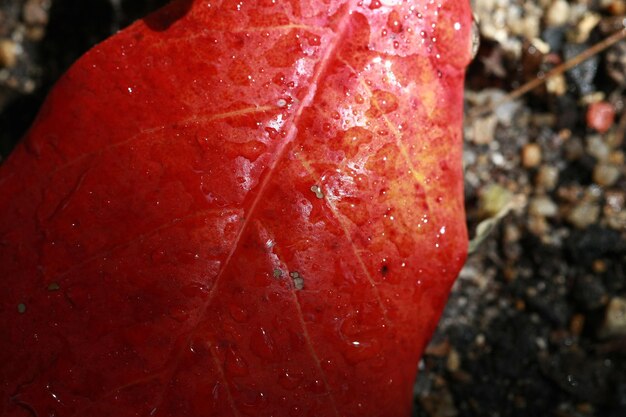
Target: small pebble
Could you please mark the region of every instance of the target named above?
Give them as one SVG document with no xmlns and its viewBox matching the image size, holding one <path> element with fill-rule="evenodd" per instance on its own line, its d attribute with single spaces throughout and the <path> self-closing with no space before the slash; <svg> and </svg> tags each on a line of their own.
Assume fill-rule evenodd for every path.
<svg viewBox="0 0 626 417">
<path fill-rule="evenodd" d="M 575 314 L 572 318 L 570 322 L 570 330 L 573 335 L 577 337 L 581 335 L 584 328 L 585 318 L 585 316 L 581 314 Z"/>
<path fill-rule="evenodd" d="M 538 337 L 535 340 L 535 344 L 539 350 L 546 350 L 548 346 L 547 342 L 544 338 Z"/>
<path fill-rule="evenodd" d="M 600 102 L 605 100 L 606 94 L 602 91 L 593 91 L 586 94 L 582 97 L 580 99 L 580 103 L 585 106 L 588 106 L 594 103 Z"/>
<path fill-rule="evenodd" d="M 620 166 L 624 165 L 626 159 L 623 151 L 619 150 L 617 150 L 611 152 L 608 157 L 608 162 L 612 164 Z"/>
<path fill-rule="evenodd" d="M 611 104 L 605 101 L 601 101 L 590 104 L 587 110 L 586 118 L 587 124 L 590 128 L 594 129 L 599 132 L 603 133 L 609 130 L 613 124 L 615 116 L 615 109 Z"/>
<path fill-rule="evenodd" d="M 527 227 L 530 232 L 536 236 L 543 237 L 548 235 L 550 231 L 550 226 L 547 221 L 545 217 L 541 216 L 533 215 L 535 216 L 529 216 L 527 220 Z"/>
<path fill-rule="evenodd" d="M 546 81 L 546 87 L 548 92 L 554 95 L 559 96 L 564 95 L 567 91 L 567 84 L 565 76 L 561 74 L 557 74 Z"/>
<path fill-rule="evenodd" d="M 437 357 L 446 357 L 450 352 L 451 347 L 449 341 L 445 340 L 439 342 L 431 342 L 425 350 L 425 354 Z"/>
<path fill-rule="evenodd" d="M 25 36 L 28 40 L 32 42 L 36 42 L 41 41 L 44 37 L 46 33 L 45 28 L 46 30 L 46 26 L 32 26 L 25 28 Z"/>
<path fill-rule="evenodd" d="M 494 109 L 494 113 L 498 120 L 498 123 L 506 127 L 510 126 L 517 121 L 516 115 L 519 115 L 519 109 L 522 107 L 520 103 L 521 102 L 513 101 L 503 103 Z"/>
<path fill-rule="evenodd" d="M 614 81 L 623 86 L 626 84 L 626 41 L 622 41 L 614 45 L 607 51 L 606 58 L 606 70 L 608 74 Z"/>
<path fill-rule="evenodd" d="M 545 17 L 547 26 L 560 26 L 564 25 L 568 22 L 570 11 L 570 7 L 568 2 L 564 0 L 554 0 L 548 9 Z"/>
<path fill-rule="evenodd" d="M 623 16 L 626 12 L 626 0 L 611 0 L 606 7 L 609 12 L 610 13 L 615 16 Z"/>
<path fill-rule="evenodd" d="M 540 196 L 534 198 L 530 200 L 529 205 L 529 213 L 532 215 L 544 217 L 555 217 L 558 213 L 558 207 L 549 197 L 545 196 Z"/>
<path fill-rule="evenodd" d="M 456 372 L 460 368 L 461 360 L 459 353 L 453 348 L 451 348 L 449 354 L 447 358 L 446 365 L 448 371 L 452 372 Z"/>
<path fill-rule="evenodd" d="M 575 30 L 571 34 L 570 39 L 573 43 L 580 44 L 587 41 L 591 32 L 598 24 L 601 20 L 601 16 L 595 13 L 589 11 L 584 13 L 583 17 L 580 20 L 576 26 Z"/>
<path fill-rule="evenodd" d="M 558 182 L 559 172 L 557 168 L 549 165 L 542 165 L 539 169 L 535 180 L 537 187 L 542 188 L 547 191 L 552 191 L 556 186 Z"/>
<path fill-rule="evenodd" d="M 607 191 L 605 195 L 605 199 L 607 207 L 612 211 L 619 212 L 623 210 L 626 206 L 626 192 L 622 190 L 618 191 Z"/>
<path fill-rule="evenodd" d="M 600 330 L 600 336 L 605 337 L 622 336 L 626 335 L 626 299 L 619 297 L 614 297 L 609 302 L 606 309 L 604 322 L 602 327 Z"/>
<path fill-rule="evenodd" d="M 23 12 L 22 12 L 24 20 L 27 24 L 34 25 L 43 25 L 47 24 L 48 20 L 48 14 L 46 6 L 46 2 L 43 2 L 39 0 L 27 0 L 23 7 Z"/>
<path fill-rule="evenodd" d="M 597 135 L 592 135 L 587 138 L 587 152 L 599 161 L 604 161 L 608 158 L 610 153 L 610 149 L 601 136 Z"/>
<path fill-rule="evenodd" d="M 607 190 L 605 194 L 605 203 L 603 209 L 603 214 L 608 226 L 616 230 L 621 231 L 626 230 L 626 192 L 622 190 Z"/>
<path fill-rule="evenodd" d="M 594 272 L 599 274 L 600 273 L 605 273 L 607 269 L 607 265 L 605 261 L 601 259 L 597 259 L 593 261 L 592 267 Z"/>
<path fill-rule="evenodd" d="M 11 68 L 15 66 L 17 62 L 17 47 L 15 43 L 11 40 L 7 39 L 0 39 L 0 68 Z"/>
<path fill-rule="evenodd" d="M 479 209 L 482 215 L 486 218 L 490 218 L 495 216 L 507 205 L 511 202 L 513 195 L 509 190 L 497 184 L 492 184 L 485 187 L 480 194 L 479 201 Z"/>
<path fill-rule="evenodd" d="M 593 181 L 601 186 L 608 187 L 614 185 L 620 177 L 620 172 L 619 168 L 614 165 L 605 163 L 599 163 L 594 167 L 593 174 Z"/>
<path fill-rule="evenodd" d="M 541 147 L 535 143 L 530 143 L 525 145 L 522 149 L 522 165 L 527 168 L 532 168 L 536 167 L 541 163 L 542 155 Z"/>
<path fill-rule="evenodd" d="M 522 235 L 522 233 L 520 229 L 517 225 L 513 224 L 505 224 L 503 233 L 504 237 L 506 243 L 509 244 L 516 242 L 517 242 L 521 239 Z"/>
<path fill-rule="evenodd" d="M 495 115 L 491 115 L 486 117 L 476 119 L 473 124 L 473 133 L 472 137 L 474 143 L 479 144 L 487 144 L 493 141 L 494 135 L 498 120 Z"/>
<path fill-rule="evenodd" d="M 597 204 L 589 202 L 583 201 L 575 207 L 569 214 L 567 218 L 569 222 L 578 228 L 583 229 L 597 222 L 600 212 L 600 208 Z"/>
<path fill-rule="evenodd" d="M 540 38 L 535 38 L 531 40 L 532 47 L 533 45 L 541 54 L 546 55 L 551 52 L 550 51 L 550 45 L 546 42 L 544 41 Z"/>
</svg>

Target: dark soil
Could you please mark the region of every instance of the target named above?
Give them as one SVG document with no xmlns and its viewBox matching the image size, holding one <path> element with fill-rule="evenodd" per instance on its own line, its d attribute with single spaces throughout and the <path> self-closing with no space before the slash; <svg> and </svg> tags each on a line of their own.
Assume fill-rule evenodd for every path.
<svg viewBox="0 0 626 417">
<path fill-rule="evenodd" d="M 624 41 L 592 58 L 555 82 L 485 115 L 475 116 L 475 109 L 498 99 L 513 88 L 539 75 L 624 26 L 626 6 L 624 0 L 573 2 L 567 23 L 548 18 L 550 1 L 525 2 L 510 0 L 505 8 L 524 7 L 520 16 L 540 28 L 536 40 L 512 31 L 498 37 L 491 32 L 489 16 L 497 16 L 497 11 L 483 10 L 481 18 L 482 43 L 476 59 L 468 72 L 465 163 L 468 224 L 472 234 L 480 222 L 492 219 L 496 227 L 471 255 L 458 281 L 437 332 L 424 357 L 415 390 L 417 417 L 555 416 L 559 417 L 626 416 L 626 173 L 624 167 L 626 116 L 624 100 L 626 49 Z M 168 0 L 0 0 L 0 42 L 10 41 L 9 58 L 0 56 L 0 158 L 5 157 L 30 125 L 50 86 L 88 48 Z M 618 114 L 605 132 L 599 133 L 585 118 L 591 102 L 608 102 Z M 584 30 L 583 13 L 593 12 L 599 19 L 584 37 L 571 35 Z M 517 54 L 508 41 L 520 46 Z M 473 6 L 489 3 L 476 0 Z"/>
<path fill-rule="evenodd" d="M 84 53 L 93 46 L 117 31 L 162 5 L 166 4 L 169 0 L 0 0 L 0 38 L 14 41 L 22 52 L 17 54 L 15 66 L 0 69 L 0 156 L 6 156 L 30 125 L 53 83 Z"/>
</svg>

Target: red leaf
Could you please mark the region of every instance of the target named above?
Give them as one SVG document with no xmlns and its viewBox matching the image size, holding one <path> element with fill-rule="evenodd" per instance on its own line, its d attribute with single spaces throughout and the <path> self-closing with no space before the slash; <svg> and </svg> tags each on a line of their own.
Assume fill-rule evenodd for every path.
<svg viewBox="0 0 626 417">
<path fill-rule="evenodd" d="M 417 360 L 436 323 L 451 284 L 463 262 L 467 244 L 462 200 L 461 133 L 463 70 L 469 59 L 470 10 L 466 0 L 375 1 L 214 1 L 179 1 L 139 22 L 90 51 L 59 82 L 24 141 L 0 169 L 0 274 L 4 289 L 0 298 L 0 388 L 2 416 L 408 416 Z"/>
</svg>

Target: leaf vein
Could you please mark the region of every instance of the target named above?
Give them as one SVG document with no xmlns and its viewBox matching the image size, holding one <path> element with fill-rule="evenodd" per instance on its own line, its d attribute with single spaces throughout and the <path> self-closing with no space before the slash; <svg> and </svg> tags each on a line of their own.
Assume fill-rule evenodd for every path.
<svg viewBox="0 0 626 417">
<path fill-rule="evenodd" d="M 298 131 L 297 127 L 305 108 L 311 105 L 317 92 L 317 86 L 323 75 L 340 43 L 347 32 L 351 7 L 347 7 L 340 19 L 336 35 L 324 52 L 318 63 L 315 71 L 309 84 L 307 93 L 295 110 L 288 133 L 280 147 L 278 148 L 275 159 L 269 169 L 267 174 L 260 185 L 260 188 L 252 203 L 243 223 L 240 228 L 231 250 L 224 262 L 217 276 L 195 324 L 189 334 L 190 341 L 197 328 L 201 320 L 205 315 L 214 299 L 217 293 L 218 284 L 230 265 L 245 233 L 248 228 L 252 216 L 266 191 L 271 179 L 276 171 L 278 164 L 283 158 L 290 143 L 296 139 Z M 333 399 L 333 407 L 337 409 L 336 404 Z"/>
</svg>

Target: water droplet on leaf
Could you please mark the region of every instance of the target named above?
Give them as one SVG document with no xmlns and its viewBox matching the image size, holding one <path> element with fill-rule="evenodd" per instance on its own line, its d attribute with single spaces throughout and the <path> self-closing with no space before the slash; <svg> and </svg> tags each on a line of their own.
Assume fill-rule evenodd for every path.
<svg viewBox="0 0 626 417">
<path fill-rule="evenodd" d="M 259 357 L 263 359 L 270 360 L 275 360 L 277 355 L 276 348 L 274 342 L 269 334 L 265 328 L 261 327 L 252 333 L 250 344 L 250 348 L 253 353 Z"/>
<path fill-rule="evenodd" d="M 225 370 L 227 374 L 234 376 L 245 376 L 249 374 L 248 366 L 245 360 L 231 347 L 226 351 Z"/>
</svg>

